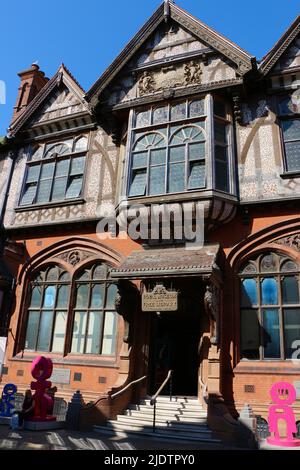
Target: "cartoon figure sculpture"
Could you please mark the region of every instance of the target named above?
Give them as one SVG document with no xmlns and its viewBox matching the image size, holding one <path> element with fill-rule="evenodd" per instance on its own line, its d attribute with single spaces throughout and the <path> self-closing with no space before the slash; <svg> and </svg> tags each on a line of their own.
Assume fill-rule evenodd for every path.
<svg viewBox="0 0 300 470">
<path fill-rule="evenodd" d="M 270 391 L 270 395 L 274 404 L 269 407 L 269 429 L 272 434 L 273 432 L 275 436 L 267 438 L 267 442 L 273 445 L 291 447 L 300 446 L 300 440 L 293 437 L 293 433 L 297 433 L 297 429 L 293 410 L 290 406 L 296 401 L 296 390 L 292 384 L 285 382 L 278 382 L 273 385 Z M 287 437 L 280 438 L 279 430 L 279 419 L 286 422 Z"/>
<path fill-rule="evenodd" d="M 17 387 L 13 384 L 6 384 L 4 388 L 2 393 L 0 409 L 0 416 L 5 417 L 10 417 L 14 414 L 13 413 L 15 406 L 14 407 L 15 396 L 17 391 Z"/>
<path fill-rule="evenodd" d="M 51 378 L 53 367 L 52 359 L 40 356 L 33 361 L 31 371 L 32 376 L 38 381 L 34 382 L 31 382 L 31 389 L 35 391 L 33 398 L 35 404 L 34 413 L 34 417 L 29 420 L 32 421 L 53 421 L 57 418 L 53 416 L 47 416 L 47 410 L 52 408 L 53 404 L 53 399 L 44 392 L 51 387 L 51 382 L 46 379 Z"/>
</svg>

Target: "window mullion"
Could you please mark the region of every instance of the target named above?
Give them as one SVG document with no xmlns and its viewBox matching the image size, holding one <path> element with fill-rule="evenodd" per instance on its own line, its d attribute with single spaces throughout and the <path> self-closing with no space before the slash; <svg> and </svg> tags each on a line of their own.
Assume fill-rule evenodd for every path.
<svg viewBox="0 0 300 470">
<path fill-rule="evenodd" d="M 278 293 L 279 309 L 278 307 L 279 313 L 279 326 L 280 332 L 279 330 L 280 336 L 280 356 L 283 361 L 285 359 L 284 340 L 284 328 L 283 311 L 282 290 L 281 285 L 281 281 L 282 277 L 280 274 L 277 276 L 278 280 Z"/>
<path fill-rule="evenodd" d="M 39 189 L 40 185 L 41 176 L 43 164 L 43 162 L 40 163 L 39 173 L 36 184 L 36 188 L 35 195 L 33 199 L 33 204 L 35 204 L 37 199 Z"/>
<path fill-rule="evenodd" d="M 38 345 L 40 329 L 41 319 L 43 312 L 44 297 L 45 293 L 45 288 L 46 284 L 44 283 L 43 282 L 42 289 L 42 298 L 40 311 L 38 324 L 37 331 L 35 347 L 36 352 L 38 349 Z"/>
</svg>

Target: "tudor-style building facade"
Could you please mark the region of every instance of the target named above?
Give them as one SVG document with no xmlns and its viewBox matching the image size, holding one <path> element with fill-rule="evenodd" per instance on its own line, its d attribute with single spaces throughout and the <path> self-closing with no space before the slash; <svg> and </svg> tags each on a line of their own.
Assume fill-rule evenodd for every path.
<svg viewBox="0 0 300 470">
<path fill-rule="evenodd" d="M 78 388 L 86 401 L 96 400 L 88 419 L 112 416 L 133 399 L 129 391 L 113 404 L 104 398 L 140 377 L 148 376 L 133 392 L 140 397 L 155 391 L 171 367 L 174 372 L 174 394 L 196 396 L 208 409 L 211 426 L 222 426 L 213 419 L 215 409 L 223 402 L 235 418 L 246 402 L 251 404 L 256 414 L 266 416 L 271 383 L 282 380 L 298 382 L 300 368 L 293 356 L 300 338 L 299 245 L 300 111 L 298 90 L 300 74 L 299 16 L 258 66 L 254 57 L 171 2 L 165 1 L 86 94 L 63 64 L 49 81 L 36 65 L 19 74 L 22 81 L 7 140 L 0 148 L 0 181 L 4 236 L 0 288 L 3 281 L 2 335 L 8 337 L 2 383 L 15 382 L 21 391 L 29 386 L 31 361 L 41 353 L 52 358 L 60 394 L 68 400 Z M 204 210 L 205 239 L 203 246 L 186 245 L 186 240 L 135 240 L 122 230 L 110 237 L 99 237 L 99 223 L 106 209 L 113 207 L 118 212 L 123 205 L 142 204 L 150 214 L 153 205 L 162 203 L 171 210 L 175 203 L 181 208 L 190 202 L 201 203 Z M 141 306 L 142 293 L 157 286 L 179 292 L 177 311 L 165 313 L 145 312 Z M 296 402 L 296 413 L 300 420 L 300 409 Z"/>
</svg>

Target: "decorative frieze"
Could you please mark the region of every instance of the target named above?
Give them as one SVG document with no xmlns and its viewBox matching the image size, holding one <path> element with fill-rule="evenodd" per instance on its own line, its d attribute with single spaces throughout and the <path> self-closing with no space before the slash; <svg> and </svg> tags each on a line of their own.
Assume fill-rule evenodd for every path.
<svg viewBox="0 0 300 470">
<path fill-rule="evenodd" d="M 300 233 L 297 233 L 292 235 L 284 237 L 279 239 L 272 243 L 274 243 L 280 245 L 282 245 L 293 248 L 298 251 L 300 251 Z"/>
</svg>

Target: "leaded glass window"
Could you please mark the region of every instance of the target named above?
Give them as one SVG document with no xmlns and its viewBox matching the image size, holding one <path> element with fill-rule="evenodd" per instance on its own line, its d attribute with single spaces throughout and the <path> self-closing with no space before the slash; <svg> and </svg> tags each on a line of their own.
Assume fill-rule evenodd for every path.
<svg viewBox="0 0 300 470">
<path fill-rule="evenodd" d="M 38 273 L 31 282 L 30 287 L 30 301 L 28 311 L 28 316 L 25 343 L 25 350 L 49 351 L 60 353 L 64 352 L 64 346 L 69 302 L 70 284 L 70 279 L 69 274 L 61 269 L 57 266 L 52 266 L 44 271 Z"/>
<path fill-rule="evenodd" d="M 25 179 L 20 200 L 20 206 L 26 206 L 36 204 L 46 204 L 50 202 L 69 200 L 79 198 L 82 193 L 83 181 L 87 148 L 87 137 L 81 136 L 80 138 L 74 139 L 70 139 L 54 144 L 47 144 L 32 153 L 32 156 L 27 165 Z"/>
<path fill-rule="evenodd" d="M 130 173 L 128 193 L 130 197 L 182 192 L 204 188 L 206 184 L 206 140 L 205 133 L 206 121 L 204 99 L 186 100 L 173 104 L 156 107 L 136 113 L 134 120 L 135 124 L 132 136 Z"/>
<path fill-rule="evenodd" d="M 283 145 L 285 157 L 284 167 L 287 172 L 300 172 L 300 112 L 299 101 L 292 98 L 294 97 L 286 96 L 279 99 L 278 106 L 278 111 L 281 118 L 281 126 Z"/>
<path fill-rule="evenodd" d="M 108 280 L 108 271 L 106 265 L 96 265 L 91 268 L 86 269 L 79 274 L 75 281 L 75 292 L 74 315 L 71 352 L 79 354 L 91 354 L 114 355 L 116 350 L 116 324 L 115 299 L 117 292 L 117 286 Z"/>
<path fill-rule="evenodd" d="M 240 299 L 241 307 L 241 357 L 247 359 L 266 360 L 291 359 L 293 353 L 298 346 L 293 343 L 300 338 L 300 304 L 299 281 L 299 269 L 297 264 L 293 261 L 275 253 L 264 253 L 255 258 L 248 261 L 240 270 L 241 291 Z"/>
<path fill-rule="evenodd" d="M 214 130 L 215 152 L 215 185 L 216 189 L 226 192 L 230 192 L 229 169 L 229 144 L 228 140 L 229 124 L 227 116 L 227 112 L 226 107 L 222 101 L 216 99 L 214 102 Z"/>
</svg>

